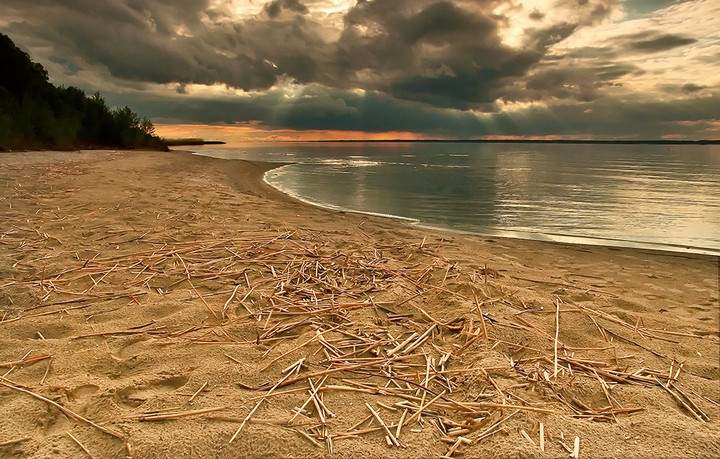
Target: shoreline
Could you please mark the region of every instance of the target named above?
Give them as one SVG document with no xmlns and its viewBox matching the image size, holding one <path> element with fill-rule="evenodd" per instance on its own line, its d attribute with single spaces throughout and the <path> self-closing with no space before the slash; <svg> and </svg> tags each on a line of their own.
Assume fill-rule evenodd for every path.
<svg viewBox="0 0 720 459">
<path fill-rule="evenodd" d="M 119 434 L 119 438 L 67 417 L 43 401 L 0 384 L 7 417 L 0 427 L 0 455 L 36 456 L 81 454 L 69 431 L 96 457 L 236 457 L 240 456 L 329 457 L 328 446 L 318 425 L 320 407 L 301 412 L 292 426 L 286 422 L 308 398 L 306 379 L 296 381 L 266 399 L 267 390 L 291 375 L 310 376 L 329 411 L 325 424 L 335 457 L 422 457 L 446 455 L 450 447 L 433 423 L 446 419 L 462 427 L 470 439 L 517 409 L 520 414 L 502 423 L 505 430 L 475 444 L 456 446 L 474 457 L 557 457 L 565 453 L 554 439 L 580 437 L 582 456 L 685 457 L 720 455 L 720 307 L 718 303 L 719 257 L 471 235 L 423 228 L 390 218 L 330 210 L 296 200 L 262 180 L 274 163 L 218 159 L 181 151 L 84 151 L 0 154 L 0 359 L 6 384 L 27 389 Z M 406 448 L 388 447 L 379 432 L 342 434 L 369 415 L 368 402 L 388 424 L 397 423 L 403 408 L 412 416 L 417 387 L 426 384 L 426 403 L 442 392 L 449 402 L 428 407 L 423 426 L 412 420 L 399 438 Z M 709 419 L 697 420 L 651 378 L 668 379 L 671 391 L 683 391 Z M 523 431 L 537 441 L 539 422 L 547 433 L 545 453 L 524 438 Z M 476 424 L 465 424 L 468 412 L 456 412 L 458 404 L 474 405 Z M 417 353 L 401 351 L 400 343 L 415 333 Z M 361 342 L 376 349 L 348 357 Z M 382 373 L 388 369 L 403 379 L 389 380 Z M 334 365 L 362 365 L 340 373 Z M 553 376 L 553 354 L 561 363 Z"/>
<path fill-rule="evenodd" d="M 268 175 L 274 171 L 297 163 L 278 163 L 268 162 L 277 166 L 266 171 L 261 179 L 266 185 L 295 200 L 311 206 L 336 212 L 347 213 L 377 217 L 405 223 L 428 230 L 464 235 L 483 237 L 493 237 L 516 240 L 523 240 L 581 246 L 590 246 L 609 247 L 645 250 L 664 253 L 704 255 L 714 257 L 720 257 L 720 249 L 705 247 L 660 243 L 581 235 L 505 230 L 495 230 L 489 229 L 485 232 L 481 231 L 461 230 L 426 223 L 415 218 L 369 211 L 356 210 L 317 201 L 302 196 L 287 189 L 271 184 L 268 179 Z M 196 152 L 191 153 L 200 156 L 207 156 Z"/>
</svg>

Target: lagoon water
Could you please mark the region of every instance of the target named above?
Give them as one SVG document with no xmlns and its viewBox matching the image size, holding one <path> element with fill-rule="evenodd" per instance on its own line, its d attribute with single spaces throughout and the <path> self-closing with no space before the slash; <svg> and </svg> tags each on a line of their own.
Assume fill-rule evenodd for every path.
<svg viewBox="0 0 720 459">
<path fill-rule="evenodd" d="M 293 196 L 326 207 L 408 218 L 424 226 L 481 234 L 566 242 L 647 248 L 720 255 L 720 145 L 657 145 L 426 143 L 293 143 L 261 144 L 232 148 L 209 146 L 192 148 L 199 154 L 217 157 L 293 163 L 268 172 L 266 182 Z"/>
</svg>

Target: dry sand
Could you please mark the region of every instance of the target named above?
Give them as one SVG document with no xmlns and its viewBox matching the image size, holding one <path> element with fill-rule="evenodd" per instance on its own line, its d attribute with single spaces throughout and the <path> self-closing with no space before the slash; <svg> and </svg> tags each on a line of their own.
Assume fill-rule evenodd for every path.
<svg viewBox="0 0 720 459">
<path fill-rule="evenodd" d="M 334 457 L 439 457 L 454 449 L 458 457 L 569 457 L 559 440 L 572 449 L 578 437 L 581 457 L 720 457 L 720 407 L 718 258 L 712 257 L 469 236 L 430 231 L 388 219 L 334 212 L 298 203 L 260 181 L 269 164 L 211 159 L 183 153 L 89 151 L 0 153 L 0 381 L 0 457 L 327 457 L 330 436 Z M 297 390 L 265 399 L 231 444 L 230 439 L 267 390 L 291 372 L 294 378 L 352 364 L 361 366 L 329 374 L 317 397 L 310 397 L 306 378 L 273 391 Z M 398 446 L 387 446 L 384 431 L 356 432 L 380 427 L 374 420 L 352 428 L 370 414 L 366 402 L 392 427 L 408 408 L 406 416 L 442 394 L 421 416 L 403 427 Z M 555 373 L 556 303 L 560 305 L 556 378 Z M 305 410 L 288 426 L 293 410 L 309 400 Z M 545 452 L 538 449 L 540 422 L 545 431 Z M 518 408 L 485 439 L 478 437 Z M 415 337 L 396 353 L 390 352 L 415 331 Z M 481 322 L 472 293 L 476 293 L 485 317 Z M 406 349 L 430 328 L 427 341 Z M 301 368 L 280 373 L 305 356 Z M 52 402 L 72 412 L 67 416 Z M 696 413 L 681 406 L 678 397 Z"/>
</svg>

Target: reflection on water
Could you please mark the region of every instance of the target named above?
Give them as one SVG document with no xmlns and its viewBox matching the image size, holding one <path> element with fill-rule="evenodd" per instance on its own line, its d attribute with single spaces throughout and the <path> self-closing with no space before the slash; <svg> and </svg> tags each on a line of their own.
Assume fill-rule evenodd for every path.
<svg viewBox="0 0 720 459">
<path fill-rule="evenodd" d="M 370 143 L 366 144 L 279 144 L 230 149 L 201 147 L 196 152 L 210 156 L 295 163 L 267 173 L 268 182 L 292 195 L 314 203 L 339 208 L 412 218 L 425 225 L 461 231 L 544 239 L 633 246 L 666 245 L 668 250 L 703 249 L 694 251 L 720 254 L 720 146 L 487 144 Z"/>
</svg>

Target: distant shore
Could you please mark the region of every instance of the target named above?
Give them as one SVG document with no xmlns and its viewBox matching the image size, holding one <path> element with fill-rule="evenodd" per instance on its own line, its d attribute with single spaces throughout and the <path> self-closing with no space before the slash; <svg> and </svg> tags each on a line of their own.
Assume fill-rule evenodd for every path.
<svg viewBox="0 0 720 459">
<path fill-rule="evenodd" d="M 489 143 L 522 144 L 598 144 L 621 145 L 716 145 L 720 144 L 720 140 L 608 140 L 572 139 L 409 139 L 376 139 L 372 140 L 356 139 L 346 139 L 344 140 L 322 140 L 300 141 L 297 142 L 318 143 L 424 143 Z"/>
<path fill-rule="evenodd" d="M 199 138 L 173 138 L 169 139 L 165 138 L 163 140 L 166 145 L 175 147 L 178 146 L 188 146 L 211 145 L 220 145 L 227 143 L 223 141 L 211 140 L 206 140 Z"/>
<path fill-rule="evenodd" d="M 78 456 L 81 445 L 97 457 L 330 457 L 359 457 L 419 458 L 445 456 L 454 446 L 472 457 L 560 457 L 567 454 L 557 440 L 572 446 L 576 437 L 583 457 L 711 457 L 720 455 L 718 257 L 453 234 L 426 229 L 386 218 L 327 210 L 299 202 L 263 183 L 262 176 L 277 164 L 209 158 L 182 151 L 108 151 L 1 153 L 0 163 L 0 386 L 5 419 L 0 425 L 0 456 Z M 380 418 L 398 439 L 402 447 L 388 446 Z M 546 452 L 537 449 L 542 424 Z M 66 418 L 57 405 L 77 415 Z"/>
</svg>

